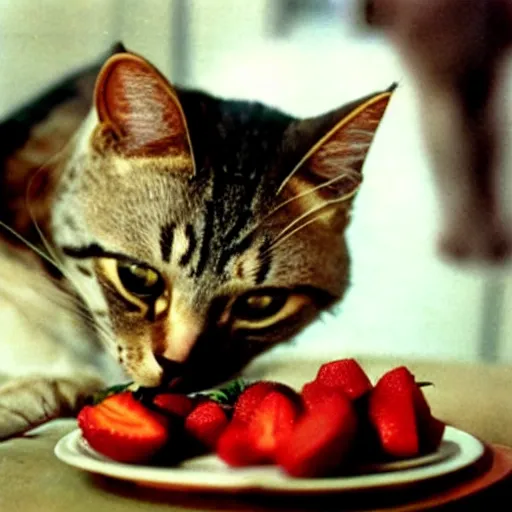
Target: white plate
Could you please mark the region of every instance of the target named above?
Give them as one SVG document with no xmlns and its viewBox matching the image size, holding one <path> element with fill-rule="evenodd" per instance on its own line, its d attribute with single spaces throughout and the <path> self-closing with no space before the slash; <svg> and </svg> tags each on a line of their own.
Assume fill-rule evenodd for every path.
<svg viewBox="0 0 512 512">
<path fill-rule="evenodd" d="M 245 492 L 254 491 L 272 493 L 320 493 L 369 490 L 408 485 L 449 474 L 464 468 L 476 462 L 484 453 L 484 446 L 479 440 L 467 433 L 452 427 L 447 427 L 439 451 L 432 455 L 400 462 L 396 465 L 384 465 L 372 468 L 370 473 L 339 477 L 311 479 L 303 479 L 288 477 L 276 466 L 267 466 L 240 468 L 230 468 L 214 455 L 208 455 L 187 460 L 177 467 L 167 468 L 125 464 L 116 462 L 101 455 L 89 447 L 78 429 L 68 434 L 59 441 L 55 448 L 55 455 L 65 463 L 83 470 L 119 479 L 131 481 L 149 487 L 183 490 L 191 489 L 207 491 L 236 492 Z"/>
</svg>

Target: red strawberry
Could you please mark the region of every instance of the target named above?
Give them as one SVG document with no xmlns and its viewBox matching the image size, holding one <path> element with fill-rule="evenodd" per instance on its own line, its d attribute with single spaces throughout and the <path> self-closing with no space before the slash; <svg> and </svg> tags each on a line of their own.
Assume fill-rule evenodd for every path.
<svg viewBox="0 0 512 512">
<path fill-rule="evenodd" d="M 97 405 L 83 407 L 78 416 L 78 424 L 82 431 L 84 437 L 93 449 L 117 461 L 134 463 L 149 461 L 166 443 L 169 436 L 168 430 L 169 424 L 167 418 L 146 408 L 134 398 L 131 392 L 125 392 L 110 396 Z"/>
<path fill-rule="evenodd" d="M 416 385 L 414 377 L 407 368 L 402 366 L 394 369 L 383 375 L 374 388 L 369 399 L 369 418 L 377 433 L 383 450 L 386 454 L 396 457 L 413 457 L 419 454 L 419 441 L 414 400 Z"/>
<path fill-rule="evenodd" d="M 350 399 L 355 400 L 361 397 L 372 389 L 372 385 L 367 375 L 358 363 L 353 359 L 343 359 L 323 364 L 318 371 L 315 381 L 319 382 L 327 386 L 342 390 Z"/>
<path fill-rule="evenodd" d="M 287 386 L 280 383 L 269 381 L 258 381 L 247 386 L 243 392 L 239 396 L 235 403 L 232 420 L 237 422 L 248 423 L 255 409 L 265 397 L 266 395 L 275 390 L 286 391 L 294 391 Z"/>
<path fill-rule="evenodd" d="M 223 432 L 218 440 L 216 448 L 216 453 L 218 457 L 231 466 L 238 467 L 254 465 L 258 464 L 262 462 L 258 455 L 254 450 L 249 440 L 247 425 L 241 422 L 232 422 Z"/>
<path fill-rule="evenodd" d="M 325 396 L 324 400 L 319 402 L 299 419 L 290 436 L 280 444 L 277 450 L 275 459 L 285 472 L 292 476 L 299 477 L 318 477 L 325 476 L 343 464 L 355 438 L 357 426 L 357 416 L 350 400 L 341 394 L 342 393 L 330 393 Z"/>
<path fill-rule="evenodd" d="M 417 384 L 413 392 L 414 406 L 419 434 L 420 448 L 420 453 L 428 453 L 436 450 L 441 442 L 445 428 L 445 424 L 436 418 L 432 416 L 431 410 L 420 387 Z"/>
<path fill-rule="evenodd" d="M 298 401 L 294 401 L 288 396 L 278 391 L 270 391 L 260 403 L 253 413 L 247 425 L 248 436 L 251 446 L 255 453 L 255 458 L 264 462 L 272 463 L 274 458 L 274 454 L 277 448 L 292 432 L 296 419 L 299 414 L 299 410 Z"/>
<path fill-rule="evenodd" d="M 317 404 L 323 403 L 325 397 L 334 394 L 341 394 L 346 397 L 345 393 L 338 388 L 329 387 L 318 381 L 315 380 L 305 384 L 301 391 L 301 396 L 306 410 L 314 409 Z"/>
<path fill-rule="evenodd" d="M 177 393 L 163 393 L 155 396 L 153 400 L 153 404 L 167 413 L 171 413 L 180 417 L 185 417 L 194 409 L 194 400 L 186 395 Z"/>
<path fill-rule="evenodd" d="M 229 423 L 228 417 L 221 406 L 218 403 L 211 400 L 207 400 L 198 404 L 190 414 L 186 417 L 185 424 L 185 430 L 190 436 L 198 441 L 203 445 L 214 450 L 218 439 Z"/>
</svg>

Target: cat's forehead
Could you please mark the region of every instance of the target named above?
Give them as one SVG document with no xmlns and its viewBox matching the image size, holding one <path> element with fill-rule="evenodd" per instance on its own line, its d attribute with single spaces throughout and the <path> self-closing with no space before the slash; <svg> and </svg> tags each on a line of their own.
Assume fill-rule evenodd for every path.
<svg viewBox="0 0 512 512">
<path fill-rule="evenodd" d="M 187 91 L 179 91 L 179 96 L 186 117 L 197 167 L 211 167 L 217 172 L 226 174 L 225 179 L 237 179 L 251 180 L 259 173 L 265 171 L 272 164 L 280 150 L 284 132 L 292 120 L 290 116 L 260 103 L 240 100 L 222 100 L 203 93 Z"/>
<path fill-rule="evenodd" d="M 161 268 L 187 269 L 187 276 L 196 280 L 206 275 L 222 277 L 236 258 L 247 251 L 251 246 L 260 244 L 257 230 L 253 232 L 264 212 L 260 182 L 240 179 L 224 170 L 202 169 L 197 176 L 189 178 L 175 175 L 149 162 L 127 162 L 117 158 L 98 161 L 91 165 L 103 166 L 100 170 L 90 169 L 84 176 L 78 201 L 82 206 L 86 224 L 95 239 L 112 251 L 119 252 Z M 243 275 L 247 270 L 247 266 L 237 268 L 238 275 Z"/>
</svg>

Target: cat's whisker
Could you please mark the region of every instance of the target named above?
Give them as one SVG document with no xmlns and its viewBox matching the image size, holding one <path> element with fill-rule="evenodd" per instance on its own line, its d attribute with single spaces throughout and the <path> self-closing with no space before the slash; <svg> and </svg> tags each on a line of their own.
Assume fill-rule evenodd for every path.
<svg viewBox="0 0 512 512">
<path fill-rule="evenodd" d="M 339 204 L 352 198 L 357 192 L 357 187 L 356 187 L 345 195 L 332 200 L 323 200 L 321 204 L 313 207 L 303 213 L 292 221 L 277 234 L 274 241 L 278 241 L 289 230 L 295 225 L 305 218 L 326 207 L 332 204 Z M 336 179 L 330 180 L 331 184 L 337 181 L 342 178 L 346 177 L 353 180 L 353 177 L 347 174 L 344 174 Z M 354 179 L 354 182 L 360 181 Z"/>
<path fill-rule="evenodd" d="M 274 215 L 285 206 L 291 203 L 328 187 L 345 178 L 353 180 L 356 184 L 361 180 L 360 175 L 349 167 L 345 169 L 346 172 L 316 186 L 311 188 L 284 201 L 275 207 L 269 212 L 255 225 L 244 234 L 244 239 L 251 235 L 261 227 L 261 225 Z M 354 158 L 354 161 L 359 161 L 359 158 Z M 351 195 L 344 199 L 350 199 Z M 350 164 L 352 160 L 347 159 Z M 354 195 L 357 191 L 357 186 L 354 193 Z M 288 228 L 287 226 L 284 230 Z"/>
<path fill-rule="evenodd" d="M 84 303 L 75 295 L 58 287 L 51 279 L 48 279 L 48 287 L 46 288 L 39 283 L 32 282 L 27 284 L 40 293 L 45 295 L 47 299 L 61 308 L 76 315 L 85 321 L 94 328 L 96 332 L 109 340 L 112 340 L 112 334 L 84 307 Z M 28 211 L 37 232 L 48 254 L 43 251 L 24 237 L 13 228 L 0 220 L 0 226 L 15 237 L 36 254 L 62 273 L 74 288 L 85 297 L 84 291 L 77 281 L 65 267 L 58 257 L 40 228 L 31 207 L 30 196 L 30 187 L 37 174 L 45 169 L 48 163 L 39 168 L 31 178 L 27 187 L 26 202 Z M 15 300 L 19 303 L 21 299 L 18 295 Z"/>
<path fill-rule="evenodd" d="M 20 290 L 27 289 L 33 290 L 38 296 L 55 305 L 63 311 L 67 311 L 84 320 L 98 331 L 102 331 L 106 336 L 111 334 L 97 320 L 85 306 L 79 297 L 67 290 L 60 288 L 54 280 L 42 273 L 38 273 L 35 280 L 33 275 L 26 283 L 26 288 L 20 287 Z M 22 293 L 18 293 L 16 289 L 5 289 L 0 288 L 0 294 L 10 302 L 20 306 L 19 310 L 21 314 L 26 315 L 25 306 L 30 306 L 31 314 L 31 318 L 37 317 L 37 305 L 41 304 L 42 315 L 46 315 L 47 310 L 43 305 L 45 301 L 39 301 L 35 302 Z M 47 316 L 43 316 L 40 321 L 41 324 L 47 324 Z"/>
<path fill-rule="evenodd" d="M 267 251 L 264 251 L 260 257 L 261 259 L 265 258 L 268 253 L 276 248 L 289 238 L 307 226 L 315 222 L 321 217 L 323 213 L 318 212 L 313 218 L 305 222 L 298 226 L 290 232 L 286 234 L 277 240 L 274 241 L 272 245 L 268 247 Z M 324 205 L 320 210 L 325 208 L 329 205 Z M 332 203 L 339 202 L 337 201 L 332 201 Z"/>
<path fill-rule="evenodd" d="M 326 200 L 319 206 L 309 210 L 289 224 L 274 239 L 270 245 L 260 255 L 260 260 L 263 261 L 274 249 L 291 236 L 310 224 L 316 221 L 324 214 L 323 210 L 326 208 L 332 207 L 345 201 L 356 194 L 357 190 L 355 190 L 350 193 L 340 197 L 330 200 Z M 314 215 L 314 217 L 300 225 L 288 233 L 292 226 L 311 215 Z"/>
<path fill-rule="evenodd" d="M 34 180 L 38 174 L 44 170 L 49 164 L 58 162 L 58 160 L 72 144 L 73 138 L 63 148 L 36 171 L 30 179 L 26 191 L 26 203 L 28 212 L 38 234 L 45 248 L 54 261 L 55 265 L 58 269 L 82 297 L 86 297 L 87 295 L 80 282 L 69 272 L 64 263 L 57 254 L 42 231 L 39 225 L 32 209 L 30 193 Z"/>
<path fill-rule="evenodd" d="M 67 290 L 57 289 L 61 297 L 58 303 L 59 307 L 72 313 L 83 319 L 99 333 L 100 332 L 105 335 L 110 339 L 113 339 L 111 333 L 97 318 L 90 310 L 83 301 L 82 299 L 73 293 Z M 57 303 L 52 295 L 47 298 L 55 303 Z"/>
<path fill-rule="evenodd" d="M 57 262 L 53 260 L 50 256 L 46 254 L 40 249 L 24 237 L 13 228 L 0 220 L 0 227 L 7 231 L 35 253 L 54 267 L 58 270 L 61 270 Z"/>
<path fill-rule="evenodd" d="M 340 149 L 346 148 L 349 152 L 353 154 L 354 150 L 361 150 L 362 156 L 364 159 L 365 149 L 367 151 L 371 144 L 373 136 L 372 132 L 360 129 L 350 128 L 344 132 L 348 135 L 354 135 L 361 138 L 363 136 L 368 138 L 368 142 L 364 141 L 365 142 L 351 140 L 348 136 L 346 140 L 337 142 L 336 147 Z M 300 161 L 285 178 L 279 187 L 276 193 L 276 196 L 280 195 L 289 181 L 304 164 L 306 160 L 306 158 Z"/>
<path fill-rule="evenodd" d="M 299 199 L 303 198 L 320 190 L 326 188 L 335 183 L 345 178 L 353 179 L 355 183 L 360 179 L 359 175 L 355 172 L 350 169 L 347 169 L 347 172 L 339 175 L 333 178 L 314 187 L 310 188 L 306 191 L 296 195 L 284 201 L 277 206 L 266 215 L 264 219 L 265 220 L 269 217 L 288 204 Z"/>
</svg>

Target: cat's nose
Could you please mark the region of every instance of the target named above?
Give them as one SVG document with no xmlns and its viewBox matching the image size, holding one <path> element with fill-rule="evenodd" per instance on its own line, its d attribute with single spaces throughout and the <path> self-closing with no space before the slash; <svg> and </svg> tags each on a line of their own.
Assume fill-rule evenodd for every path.
<svg viewBox="0 0 512 512">
<path fill-rule="evenodd" d="M 186 322 L 172 322 L 164 342 L 163 348 L 158 355 L 167 360 L 179 363 L 184 363 L 190 354 L 201 332 L 201 327 L 197 324 Z"/>
</svg>

